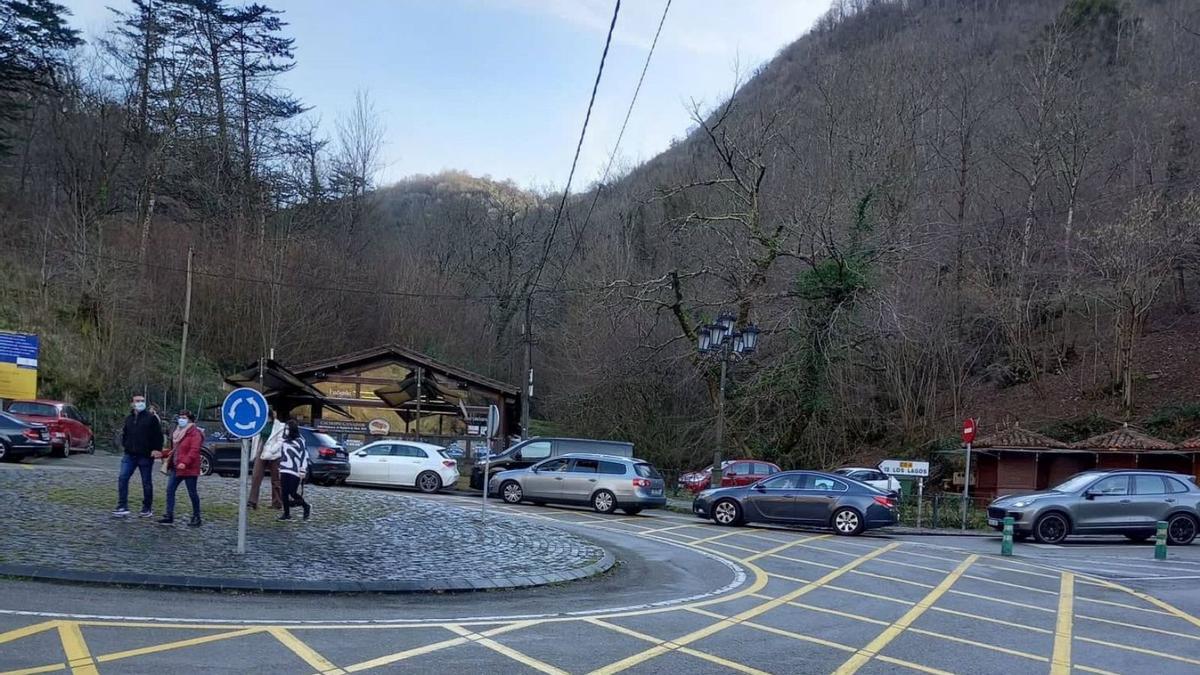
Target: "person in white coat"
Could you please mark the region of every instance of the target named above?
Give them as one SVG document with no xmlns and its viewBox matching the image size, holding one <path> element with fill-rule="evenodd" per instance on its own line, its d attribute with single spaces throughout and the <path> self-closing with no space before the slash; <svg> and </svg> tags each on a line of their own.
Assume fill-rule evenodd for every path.
<svg viewBox="0 0 1200 675">
<path fill-rule="evenodd" d="M 269 422 L 266 435 L 259 434 L 253 439 L 252 454 L 254 465 L 248 503 L 249 508 L 257 509 L 264 474 L 269 470 L 271 483 L 271 508 L 278 510 L 283 508 L 281 483 L 279 465 L 286 425 L 278 419 L 275 411 L 272 408 L 269 412 Z"/>
</svg>

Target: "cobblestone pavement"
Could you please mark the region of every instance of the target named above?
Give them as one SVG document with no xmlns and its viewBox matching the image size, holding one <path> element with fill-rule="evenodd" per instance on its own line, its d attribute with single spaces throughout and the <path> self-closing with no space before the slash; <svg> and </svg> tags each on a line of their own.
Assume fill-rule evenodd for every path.
<svg viewBox="0 0 1200 675">
<path fill-rule="evenodd" d="M 605 557 L 604 549 L 580 537 L 542 524 L 494 517 L 484 521 L 478 513 L 451 504 L 388 492 L 306 486 L 306 497 L 313 505 L 312 520 L 275 521 L 279 512 L 266 508 L 250 512 L 246 555 L 235 556 L 237 481 L 208 476 L 199 480 L 204 525 L 198 529 L 185 527 L 191 511 L 185 488 L 179 487 L 175 525 L 163 526 L 150 519 L 110 517 L 116 498 L 115 472 L 24 470 L 8 464 L 0 471 L 0 502 L 3 506 L 3 535 L 0 539 L 0 564 L 89 571 L 98 575 L 117 573 L 164 575 L 190 578 L 277 579 L 304 581 L 418 581 L 465 580 L 483 587 L 543 583 L 597 563 Z M 155 473 L 156 518 L 165 507 L 165 476 Z M 136 513 L 141 501 L 141 483 L 135 474 L 130 486 L 130 506 Z"/>
</svg>

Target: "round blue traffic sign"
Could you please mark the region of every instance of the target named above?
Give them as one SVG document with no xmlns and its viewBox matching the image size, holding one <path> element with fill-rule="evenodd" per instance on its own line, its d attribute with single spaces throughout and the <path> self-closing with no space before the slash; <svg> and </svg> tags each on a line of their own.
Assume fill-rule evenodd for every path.
<svg viewBox="0 0 1200 675">
<path fill-rule="evenodd" d="M 258 391 L 248 388 L 239 388 L 230 393 L 222 403 L 222 421 L 227 431 L 234 436 L 240 438 L 247 438 L 255 436 L 265 427 L 268 420 L 268 405 L 264 396 Z"/>
</svg>

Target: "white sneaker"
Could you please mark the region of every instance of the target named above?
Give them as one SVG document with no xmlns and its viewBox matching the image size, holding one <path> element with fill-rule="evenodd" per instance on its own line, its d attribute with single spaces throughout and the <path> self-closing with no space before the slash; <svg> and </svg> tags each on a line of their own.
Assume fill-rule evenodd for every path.
<svg viewBox="0 0 1200 675">
<path fill-rule="evenodd" d="M 126 508 L 119 508 L 112 511 L 111 515 L 116 518 L 122 518 L 130 516 L 131 512 Z"/>
</svg>

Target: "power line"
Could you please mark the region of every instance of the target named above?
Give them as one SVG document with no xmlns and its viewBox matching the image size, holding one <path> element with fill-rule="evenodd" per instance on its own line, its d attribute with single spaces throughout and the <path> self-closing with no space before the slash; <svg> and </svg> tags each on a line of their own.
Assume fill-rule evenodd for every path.
<svg viewBox="0 0 1200 675">
<path fill-rule="evenodd" d="M 594 193 L 583 221 L 574 238 L 571 250 L 563 262 L 562 271 L 554 286 L 561 284 L 570 263 L 577 251 L 611 171 L 641 89 L 664 24 L 671 5 L 672 0 L 667 0 L 629 105 L 608 162 Z"/>
</svg>

